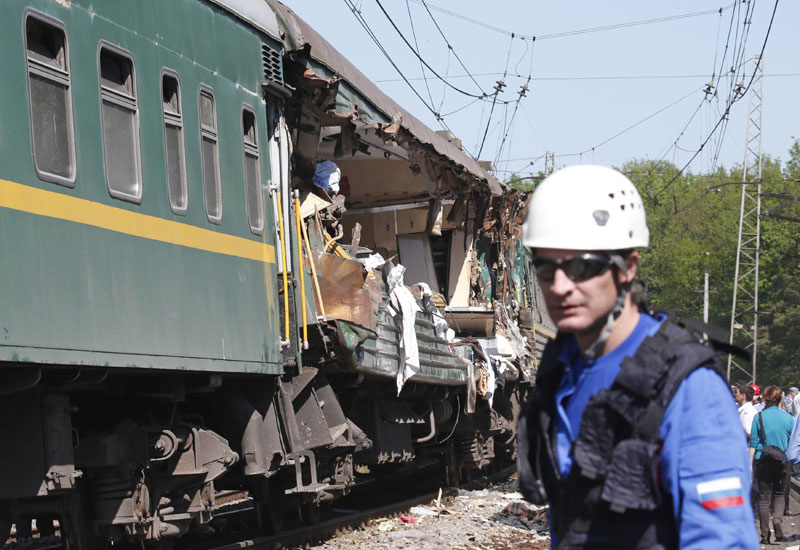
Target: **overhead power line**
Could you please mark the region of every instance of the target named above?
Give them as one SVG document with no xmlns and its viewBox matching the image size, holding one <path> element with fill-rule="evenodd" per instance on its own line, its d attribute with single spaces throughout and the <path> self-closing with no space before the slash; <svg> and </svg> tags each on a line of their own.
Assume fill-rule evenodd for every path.
<svg viewBox="0 0 800 550">
<path fill-rule="evenodd" d="M 421 55 L 413 45 L 411 44 L 386 10 L 380 0 L 375 0 L 380 9 L 391 25 L 403 41 L 424 66 L 434 75 L 446 85 L 461 94 L 470 97 L 482 99 L 488 96 L 481 90 L 481 94 L 475 94 L 462 89 L 449 82 L 446 78 L 441 76 Z M 496 97 L 497 93 L 491 95 Z"/>
<path fill-rule="evenodd" d="M 619 131 L 608 138 L 591 147 L 579 152 L 559 154 L 554 156 L 560 157 L 570 157 L 581 156 L 591 152 L 606 144 L 661 113 L 673 106 L 681 102 L 695 94 L 702 89 L 702 87 L 694 89 L 688 93 L 651 113 L 634 123 Z M 528 160 L 540 157 L 523 157 L 521 158 L 509 159 L 503 162 L 508 162 Z"/>
<path fill-rule="evenodd" d="M 450 129 L 442 117 L 433 106 L 428 104 L 422 96 L 406 78 L 403 73 L 385 49 L 380 41 L 363 18 L 358 10 L 352 0 L 344 0 L 358 21 L 366 32 L 389 62 L 406 82 L 412 91 L 429 111 L 433 114 L 439 124 L 445 129 L 450 131 Z"/>
<path fill-rule="evenodd" d="M 750 79 L 747 85 L 744 89 L 738 89 L 726 107 L 725 111 L 707 137 L 689 160 L 673 178 L 651 197 L 651 201 L 655 201 L 658 197 L 668 190 L 700 153 L 723 123 L 723 121 L 727 121 L 730 110 L 733 104 L 746 95 L 750 88 L 757 74 L 772 28 L 779 3 L 780 0 L 775 0 L 775 2 L 770 20 L 760 52 L 757 57 L 756 66 Z M 749 21 L 745 22 L 749 25 Z"/>
<path fill-rule="evenodd" d="M 545 76 L 531 77 L 531 81 L 580 81 L 584 80 L 588 81 L 605 80 L 645 80 L 649 79 L 658 80 L 670 80 L 703 78 L 709 76 L 706 74 L 687 74 L 685 75 L 608 75 L 586 76 Z M 496 72 L 491 73 L 479 73 L 452 75 L 445 77 L 449 79 L 489 76 L 494 77 L 501 76 L 505 73 Z M 784 77 L 799 77 L 800 73 L 778 73 L 774 74 L 764 75 L 765 79 Z M 404 80 L 400 78 L 386 78 L 388 79 L 375 80 L 374 83 L 380 83 L 403 82 Z M 436 77 L 426 77 L 409 77 L 408 81 L 418 81 L 434 79 Z M 515 73 L 508 73 L 508 77 L 514 77 L 524 79 L 528 76 Z"/>
<path fill-rule="evenodd" d="M 512 36 L 524 40 L 542 40 L 604 31 L 665 22 L 720 13 L 731 9 L 737 2 L 733 2 L 725 6 L 716 9 L 675 15 L 616 24 L 541 35 L 527 35 L 507 30 L 444 8 L 439 7 L 428 3 L 427 6 L 431 9 L 482 27 L 508 36 Z M 410 0 L 416 3 L 423 3 L 422 0 Z"/>
</svg>

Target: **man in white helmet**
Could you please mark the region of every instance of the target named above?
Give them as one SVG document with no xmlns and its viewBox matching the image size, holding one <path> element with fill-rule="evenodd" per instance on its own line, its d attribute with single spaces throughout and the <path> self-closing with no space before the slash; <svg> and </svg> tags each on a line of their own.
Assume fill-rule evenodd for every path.
<svg viewBox="0 0 800 550">
<path fill-rule="evenodd" d="M 755 549 L 758 544 L 749 498 L 751 475 L 739 420 L 733 407 L 718 407 L 731 396 L 714 351 L 697 336 L 660 315 L 652 316 L 639 308 L 630 291 L 641 259 L 637 250 L 650 244 L 644 206 L 635 186 L 620 172 L 601 166 L 572 166 L 552 174 L 537 187 L 529 205 L 521 241 L 533 252 L 533 265 L 550 315 L 558 330 L 558 338 L 547 346 L 537 374 L 535 392 L 526 405 L 518 426 L 520 487 L 527 499 L 540 504 L 549 502 L 552 546 L 560 550 L 588 549 L 667 550 Z"/>
</svg>

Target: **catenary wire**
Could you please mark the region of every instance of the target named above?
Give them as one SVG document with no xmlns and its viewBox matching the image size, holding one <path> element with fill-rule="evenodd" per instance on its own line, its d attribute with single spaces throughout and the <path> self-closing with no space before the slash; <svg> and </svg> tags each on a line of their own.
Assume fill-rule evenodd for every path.
<svg viewBox="0 0 800 550">
<path fill-rule="evenodd" d="M 776 0 L 773 9 L 769 24 L 756 65 L 752 75 L 745 89 L 739 94 L 734 96 L 730 103 L 727 106 L 725 112 L 714 127 L 709 135 L 703 142 L 689 160 L 673 178 L 651 197 L 651 201 L 655 201 L 658 197 L 671 187 L 674 183 L 688 167 L 691 163 L 700 153 L 716 131 L 728 115 L 731 107 L 740 98 L 745 96 L 752 84 L 758 71 L 771 31 L 780 0 Z"/>
<path fill-rule="evenodd" d="M 408 40 L 396 24 L 384 7 L 380 0 L 375 0 L 380 9 L 391 25 L 395 30 L 402 40 L 412 52 L 425 66 L 433 74 L 446 85 L 462 95 L 482 99 L 487 96 L 482 91 L 480 95 L 471 93 L 456 86 L 451 83 L 445 78 L 440 75 L 421 55 Z M 492 94 L 496 100 L 496 94 Z"/>
<path fill-rule="evenodd" d="M 427 3 L 431 9 L 502 34 L 509 36 L 513 34 L 518 38 L 525 40 L 539 40 L 556 38 L 603 31 L 664 22 L 719 13 L 719 9 L 726 11 L 735 6 L 736 1 L 717 9 L 681 14 L 604 26 L 588 28 L 536 36 L 523 34 L 503 29 L 453 11 Z M 409 0 L 416 3 L 422 3 L 422 0 Z"/>
<path fill-rule="evenodd" d="M 465 65 L 446 36 L 433 15 L 425 0 L 421 0 L 421 1 L 427 12 L 431 20 L 434 24 L 445 42 L 449 50 L 454 56 L 461 66 L 467 73 L 467 74 L 484 95 L 487 95 L 481 86 L 477 81 L 470 73 L 469 69 Z"/>
<path fill-rule="evenodd" d="M 418 50 L 419 47 L 413 18 L 411 14 L 409 0 L 406 0 L 406 6 L 415 46 Z M 429 86 L 428 85 L 428 79 L 424 78 L 425 85 L 431 105 L 435 103 Z M 420 69 L 424 77 L 425 75 L 425 70 L 424 66 L 420 60 Z"/>
</svg>

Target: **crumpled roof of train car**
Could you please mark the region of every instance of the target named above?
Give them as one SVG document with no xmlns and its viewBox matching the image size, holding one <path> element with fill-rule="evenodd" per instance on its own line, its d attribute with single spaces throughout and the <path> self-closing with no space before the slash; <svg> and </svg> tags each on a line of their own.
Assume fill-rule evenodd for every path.
<svg viewBox="0 0 800 550">
<path fill-rule="evenodd" d="M 276 8 L 280 10 L 288 26 L 289 38 L 295 48 L 300 49 L 306 44 L 311 46 L 310 55 L 316 61 L 324 65 L 335 73 L 367 99 L 390 120 L 396 121 L 400 114 L 400 126 L 406 130 L 420 142 L 431 146 L 436 152 L 462 167 L 479 180 L 485 181 L 492 193 L 499 196 L 503 190 L 503 184 L 496 178 L 490 174 L 474 159 L 470 157 L 444 137 L 435 132 L 399 105 L 381 90 L 323 37 L 285 5 L 275 1 Z"/>
</svg>

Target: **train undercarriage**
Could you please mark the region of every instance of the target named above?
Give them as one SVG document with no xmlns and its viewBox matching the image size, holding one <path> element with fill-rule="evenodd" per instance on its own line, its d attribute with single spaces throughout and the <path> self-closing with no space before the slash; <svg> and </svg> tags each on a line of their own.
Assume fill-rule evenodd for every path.
<svg viewBox="0 0 800 550">
<path fill-rule="evenodd" d="M 5 395 L 0 403 L 3 417 L 19 420 L 3 424 L 2 440 L 8 443 L 0 475 L 0 538 L 7 538 L 12 524 L 25 525 L 35 518 L 41 534 L 49 533 L 55 519 L 65 545 L 74 549 L 105 548 L 108 544 L 143 543 L 149 547 L 168 545 L 184 536 L 203 537 L 215 513 L 229 505 L 231 495 L 253 502 L 262 532 L 278 532 L 285 522 L 315 522 L 324 507 L 362 483 L 371 483 L 403 474 L 413 480 L 417 465 L 437 463 L 442 484 L 455 484 L 491 467 L 510 464 L 514 457 L 513 421 L 528 386 L 510 383 L 495 395 L 493 406 L 479 399 L 474 414 L 464 414 L 465 394 L 458 388 L 408 383 L 398 397 L 393 383 L 371 380 L 357 374 L 335 374 L 328 377 L 314 367 L 305 367 L 300 375 L 257 378 L 194 374 L 169 376 L 127 375 L 92 369 L 8 367 L 2 373 L 4 380 L 32 370 L 40 371 L 36 386 Z"/>
</svg>

